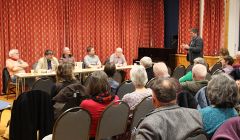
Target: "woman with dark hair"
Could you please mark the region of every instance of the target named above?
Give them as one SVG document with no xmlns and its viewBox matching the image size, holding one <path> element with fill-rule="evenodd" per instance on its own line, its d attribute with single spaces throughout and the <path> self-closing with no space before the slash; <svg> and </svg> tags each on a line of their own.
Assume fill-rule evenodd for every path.
<svg viewBox="0 0 240 140">
<path fill-rule="evenodd" d="M 116 72 L 116 68 L 115 64 L 107 63 L 106 63 L 104 67 L 104 71 L 107 75 L 108 77 L 108 82 L 111 88 L 111 92 L 114 93 L 116 93 L 117 88 L 119 87 L 119 83 L 115 80 L 114 81 L 113 77 Z"/>
<path fill-rule="evenodd" d="M 230 74 L 233 70 L 233 66 L 232 66 L 234 62 L 233 58 L 230 56 L 223 56 L 222 61 L 221 59 L 222 67 L 222 68 L 226 74 Z"/>
<path fill-rule="evenodd" d="M 204 129 L 207 134 L 211 137 L 220 125 L 224 123 L 228 118 L 234 117 L 238 115 L 237 111 L 233 108 L 238 104 L 239 99 L 237 83 L 229 76 L 228 75 L 223 73 L 224 74 L 219 74 L 214 76 L 208 84 L 207 89 L 207 96 L 210 102 L 211 102 L 211 106 L 209 106 L 200 110 L 201 115 L 203 120 Z"/>
<path fill-rule="evenodd" d="M 111 93 L 110 90 L 111 89 L 107 81 L 108 77 L 105 72 L 101 71 L 95 71 L 97 72 L 93 72 L 90 78 L 89 83 L 87 87 L 88 92 L 91 97 L 90 98 L 83 101 L 82 102 L 79 106 L 89 111 L 91 115 L 91 119 L 90 137 L 95 137 L 96 133 L 97 126 L 100 118 L 101 114 L 104 110 L 110 103 L 118 100 L 119 98 Z"/>
<path fill-rule="evenodd" d="M 57 95 L 60 90 L 67 86 L 71 84 L 77 83 L 78 82 L 75 77 L 73 72 L 74 70 L 74 65 L 71 63 L 64 63 L 60 65 L 59 65 L 57 69 L 56 76 L 56 80 L 57 80 L 56 84 L 52 87 L 51 94 L 51 96 L 52 98 Z"/>
</svg>

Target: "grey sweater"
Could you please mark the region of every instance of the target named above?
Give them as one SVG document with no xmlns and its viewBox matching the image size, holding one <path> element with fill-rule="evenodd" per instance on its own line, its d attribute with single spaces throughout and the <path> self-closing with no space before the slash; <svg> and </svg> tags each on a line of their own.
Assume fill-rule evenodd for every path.
<svg viewBox="0 0 240 140">
<path fill-rule="evenodd" d="M 182 140 L 191 132 L 198 129 L 202 129 L 203 127 L 201 116 L 197 110 L 187 108 L 183 108 L 176 105 L 166 107 L 162 108 L 157 108 L 149 114 L 141 121 L 140 122 L 136 130 L 134 131 L 132 135 L 132 139 L 143 140 Z"/>
</svg>

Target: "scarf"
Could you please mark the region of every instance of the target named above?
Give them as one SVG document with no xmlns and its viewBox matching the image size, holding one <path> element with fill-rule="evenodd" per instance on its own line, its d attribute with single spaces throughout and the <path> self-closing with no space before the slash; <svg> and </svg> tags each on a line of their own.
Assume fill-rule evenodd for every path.
<svg viewBox="0 0 240 140">
<path fill-rule="evenodd" d="M 112 95 L 110 92 L 106 91 L 103 93 L 101 93 L 96 96 L 93 96 L 92 99 L 97 102 L 100 103 L 104 104 L 105 103 L 109 103 L 114 100 L 115 96 L 116 95 Z"/>
</svg>

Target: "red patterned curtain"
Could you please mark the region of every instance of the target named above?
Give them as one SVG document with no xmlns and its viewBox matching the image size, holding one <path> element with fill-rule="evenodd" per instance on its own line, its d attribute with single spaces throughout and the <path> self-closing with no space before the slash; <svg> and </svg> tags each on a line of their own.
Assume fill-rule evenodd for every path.
<svg viewBox="0 0 240 140">
<path fill-rule="evenodd" d="M 219 52 L 220 48 L 224 46 L 224 36 L 225 30 L 224 32 L 225 26 L 224 28 L 225 18 L 225 1 L 223 0 L 205 0 L 204 3 L 204 12 L 203 31 L 204 49 L 204 55 L 210 55 L 214 56 L 219 55 Z"/>
<path fill-rule="evenodd" d="M 20 50 L 20 57 L 31 65 L 35 63 L 43 54 L 46 49 L 53 49 L 58 59 L 64 46 L 70 47 L 77 61 L 81 61 L 86 53 L 86 48 L 89 44 L 95 46 L 96 52 L 100 57 L 101 61 L 103 62 L 114 52 L 115 48 L 119 47 L 123 48 L 124 53 L 129 64 L 131 64 L 133 59 L 137 57 L 137 47 L 157 47 L 159 48 L 164 46 L 164 5 L 163 0 L 70 0 L 0 0 L 0 53 L 1 51 L 0 67 L 1 71 L 5 65 L 5 61 L 8 56 L 8 53 L 10 49 L 16 48 Z"/>
<path fill-rule="evenodd" d="M 93 0 L 75 0 L 66 2 L 67 11 L 68 9 L 66 22 L 69 27 L 66 27 L 67 31 L 66 45 L 73 49 L 76 55 L 78 60 L 83 58 L 86 54 L 85 48 L 89 45 L 95 46 L 96 52 L 100 57 L 103 63 L 115 50 L 115 48 L 119 47 L 123 48 L 124 53 L 129 64 L 131 64 L 133 59 L 137 57 L 137 47 L 163 47 L 164 43 L 164 8 L 163 0 L 116 0 L 109 0 L 105 1 Z"/>
<path fill-rule="evenodd" d="M 189 44 L 190 40 L 191 40 L 189 31 L 190 31 L 191 28 L 198 28 L 199 30 L 199 26 L 200 10 L 200 0 L 180 0 L 179 3 L 179 21 L 178 38 L 178 53 L 186 53 L 185 51 L 181 49 L 180 45 L 184 43 Z"/>
</svg>

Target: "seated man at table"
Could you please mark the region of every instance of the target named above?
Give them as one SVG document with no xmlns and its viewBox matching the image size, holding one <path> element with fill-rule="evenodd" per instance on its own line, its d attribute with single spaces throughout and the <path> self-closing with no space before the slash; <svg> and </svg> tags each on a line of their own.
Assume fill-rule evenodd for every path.
<svg viewBox="0 0 240 140">
<path fill-rule="evenodd" d="M 11 49 L 9 52 L 9 59 L 6 60 L 6 66 L 10 75 L 12 82 L 16 83 L 14 82 L 16 82 L 16 77 L 14 75 L 18 73 L 25 73 L 25 68 L 27 68 L 29 66 L 28 63 L 27 63 L 21 59 L 20 59 L 19 55 L 19 51 L 16 49 Z"/>
<path fill-rule="evenodd" d="M 53 55 L 53 51 L 51 50 L 46 50 L 44 54 L 44 57 L 43 57 L 39 59 L 36 67 L 36 71 L 48 70 L 52 70 L 54 71 L 56 70 L 58 65 L 59 65 L 57 58 L 56 59 Z"/>
<path fill-rule="evenodd" d="M 87 49 L 87 53 L 88 53 L 84 58 L 84 63 L 86 68 L 100 68 L 101 66 L 101 62 L 98 56 L 94 54 L 96 53 L 95 52 L 94 47 L 90 46 L 88 46 Z"/>
<path fill-rule="evenodd" d="M 126 66 L 127 65 L 125 57 L 123 54 L 123 52 L 122 48 L 117 48 L 115 52 L 115 53 L 110 56 L 110 63 L 116 64 L 116 66 Z"/>
</svg>

